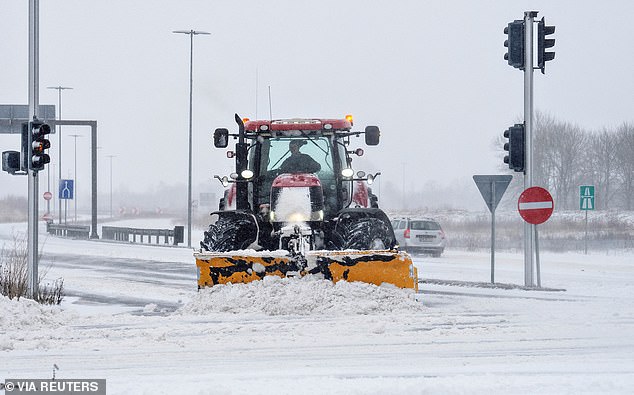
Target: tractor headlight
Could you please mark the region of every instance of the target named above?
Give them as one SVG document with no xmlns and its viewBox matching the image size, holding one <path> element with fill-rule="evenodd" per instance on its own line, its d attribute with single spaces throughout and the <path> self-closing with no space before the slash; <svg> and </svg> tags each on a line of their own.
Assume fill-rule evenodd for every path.
<svg viewBox="0 0 634 395">
<path fill-rule="evenodd" d="M 374 175 L 370 174 L 367 177 L 367 181 L 368 185 L 372 185 L 373 184 L 375 179 Z"/>
<path fill-rule="evenodd" d="M 286 222 L 294 223 L 298 223 L 305 222 L 309 220 L 309 215 L 306 214 L 308 213 L 298 212 L 292 212 L 294 213 L 290 213 L 287 217 L 287 221 Z"/>
<path fill-rule="evenodd" d="M 250 169 L 246 169 L 241 172 L 241 176 L 245 179 L 249 179 L 253 177 L 254 174 L 253 171 L 249 170 Z"/>
<path fill-rule="evenodd" d="M 323 221 L 324 216 L 323 214 L 323 210 L 319 210 L 311 213 L 310 220 L 313 221 Z"/>
<path fill-rule="evenodd" d="M 341 172 L 342 176 L 347 178 L 351 178 L 354 174 L 354 173 L 353 169 L 349 168 L 344 168 Z"/>
</svg>

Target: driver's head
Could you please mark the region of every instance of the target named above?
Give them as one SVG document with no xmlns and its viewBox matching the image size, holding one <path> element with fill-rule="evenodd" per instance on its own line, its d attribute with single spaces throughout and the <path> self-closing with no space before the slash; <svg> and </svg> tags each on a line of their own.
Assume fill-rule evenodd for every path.
<svg viewBox="0 0 634 395">
<path fill-rule="evenodd" d="M 299 152 L 301 146 L 305 145 L 307 141 L 303 140 L 295 139 L 297 140 L 291 140 L 289 143 L 289 149 L 292 154 Z"/>
</svg>

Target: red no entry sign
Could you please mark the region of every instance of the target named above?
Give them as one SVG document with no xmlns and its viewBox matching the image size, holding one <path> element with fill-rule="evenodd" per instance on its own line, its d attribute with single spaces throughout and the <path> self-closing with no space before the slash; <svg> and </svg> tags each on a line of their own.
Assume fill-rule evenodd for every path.
<svg viewBox="0 0 634 395">
<path fill-rule="evenodd" d="M 552 213 L 554 208 L 554 202 L 552 197 L 546 189 L 539 187 L 532 187 L 526 189 L 520 196 L 518 200 L 518 210 L 522 218 L 527 222 L 533 224 L 540 224 L 548 220 Z"/>
<path fill-rule="evenodd" d="M 44 192 L 43 196 L 45 200 L 50 200 L 52 197 L 52 193 L 47 191 L 48 192 Z"/>
</svg>

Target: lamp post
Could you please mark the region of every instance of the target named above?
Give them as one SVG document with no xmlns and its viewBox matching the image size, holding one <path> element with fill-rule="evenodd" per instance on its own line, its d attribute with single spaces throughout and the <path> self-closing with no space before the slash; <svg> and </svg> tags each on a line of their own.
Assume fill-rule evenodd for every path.
<svg viewBox="0 0 634 395">
<path fill-rule="evenodd" d="M 188 200 L 187 204 L 188 214 L 188 247 L 191 247 L 192 198 L 192 105 L 193 71 L 193 37 L 196 35 L 209 35 L 210 33 L 202 31 L 188 30 L 178 30 L 172 32 L 178 34 L 187 34 L 190 38 L 190 51 L 189 96 L 189 134 L 188 157 Z"/>
<path fill-rule="evenodd" d="M 112 183 L 113 178 L 113 174 L 112 167 L 113 162 L 112 159 L 117 156 L 113 155 L 107 155 L 107 156 L 110 160 L 110 218 L 114 217 L 113 216 L 112 199 L 112 195 L 113 187 L 112 189 L 113 181 Z"/>
<path fill-rule="evenodd" d="M 406 162 L 402 162 L 402 204 L 403 210 L 405 210 L 406 202 L 405 188 L 406 172 Z"/>
<path fill-rule="evenodd" d="M 68 136 L 75 138 L 74 139 L 74 174 L 73 172 L 74 178 L 74 197 L 73 195 L 74 201 L 74 221 L 76 224 L 77 220 L 77 202 L 78 198 L 77 179 L 77 165 L 76 167 L 77 161 L 77 153 L 76 146 L 77 138 L 83 136 L 76 134 L 72 134 Z"/>
<path fill-rule="evenodd" d="M 59 138 L 58 155 L 58 179 L 61 180 L 62 178 L 62 168 L 61 164 L 62 150 L 62 136 L 61 134 L 62 130 L 62 126 L 58 124 L 57 129 Z M 60 86 L 52 87 L 47 87 L 47 89 L 54 89 L 58 91 L 58 120 L 62 120 L 62 90 L 68 90 L 73 89 L 72 87 Z M 62 224 L 61 200 L 59 200 L 59 224 Z M 50 207 L 48 202 L 47 203 L 47 212 Z M 50 186 L 50 180 L 49 183 Z"/>
</svg>

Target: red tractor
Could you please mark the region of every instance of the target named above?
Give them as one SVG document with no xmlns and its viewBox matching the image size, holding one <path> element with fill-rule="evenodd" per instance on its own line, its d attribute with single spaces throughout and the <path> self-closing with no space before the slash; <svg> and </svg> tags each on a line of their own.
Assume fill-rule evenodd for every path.
<svg viewBox="0 0 634 395">
<path fill-rule="evenodd" d="M 254 281 L 268 274 L 286 275 L 320 274 L 329 279 L 359 280 L 379 284 L 386 282 L 413 289 L 417 281 L 410 257 L 396 250 L 397 244 L 389 219 L 378 206 L 378 200 L 368 187 L 376 176 L 353 171 L 351 154 L 362 155 L 363 149 L 349 150 L 350 137 L 364 135 L 366 145 L 378 145 L 380 132 L 377 126 L 367 126 L 364 132 L 354 131 L 351 116 L 344 119 L 299 119 L 244 121 L 236 114 L 238 134 L 232 134 L 226 129 L 215 129 L 214 144 L 217 148 L 227 148 L 230 136 L 237 139 L 234 151 L 229 151 L 227 156 L 236 160 L 236 171 L 229 177 L 217 177 L 225 186 L 232 185 L 220 203 L 220 210 L 211 214 L 216 219 L 210 226 L 196 256 L 199 273 L 199 287 L 221 283 Z"/>
</svg>

